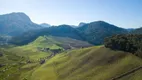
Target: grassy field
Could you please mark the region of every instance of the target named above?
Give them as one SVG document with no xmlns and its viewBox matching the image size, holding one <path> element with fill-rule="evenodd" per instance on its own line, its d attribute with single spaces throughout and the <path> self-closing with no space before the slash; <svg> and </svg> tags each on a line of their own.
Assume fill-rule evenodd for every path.
<svg viewBox="0 0 142 80">
<path fill-rule="evenodd" d="M 14 53 L 19 56 L 23 56 L 28 58 L 32 60 L 35 60 L 49 56 L 52 54 L 50 51 L 46 52 L 38 50 L 38 48 L 42 48 L 57 49 L 61 49 L 63 50 L 68 49 L 72 49 L 69 47 L 77 48 L 81 48 L 81 46 L 88 47 L 88 46 L 92 46 L 92 45 L 86 42 L 81 41 L 73 39 L 67 38 L 58 37 L 50 36 L 41 36 L 34 41 L 33 42 L 28 44 L 29 45 L 20 46 L 9 49 L 9 51 Z"/>
<path fill-rule="evenodd" d="M 41 36 L 41 37 L 38 38 L 34 41 L 33 42 L 28 44 L 29 45 L 20 46 L 9 49 L 9 51 L 13 52 L 14 53 L 19 56 L 23 56 L 31 60 L 38 60 L 38 59 L 46 57 L 50 55 L 52 53 L 50 52 L 44 52 L 37 49 L 38 47 L 43 48 L 58 49 L 62 48 L 61 49 L 63 48 L 61 47 L 56 45 L 55 43 L 59 43 L 55 41 L 51 38 L 47 38 L 49 39 L 47 41 L 46 38 Z"/>
<path fill-rule="evenodd" d="M 109 49 L 107 49 L 103 47 L 97 46 L 99 47 L 93 47 L 82 49 L 74 50 L 67 52 L 62 53 L 57 55 L 51 59 L 47 61 L 47 62 L 36 69 L 35 70 L 32 74 L 32 76 L 28 79 L 31 80 L 109 80 L 116 76 L 120 75 L 134 68 L 138 67 L 142 65 L 142 59 L 139 58 L 131 54 L 125 52 L 117 51 L 113 51 Z M 127 76 L 119 80 L 141 80 L 142 78 L 140 75 L 142 74 L 141 70 L 130 75 L 132 76 Z"/>
<path fill-rule="evenodd" d="M 129 53 L 120 51 L 116 51 L 106 48 L 103 46 L 97 46 L 85 48 L 81 48 L 79 49 L 75 48 L 72 50 L 63 51 L 62 53 L 56 55 L 51 58 L 47 59 L 44 59 L 47 61 L 43 64 L 40 64 L 38 60 L 45 57 L 49 56 L 53 53 L 49 52 L 44 52 L 37 50 L 37 47 L 47 48 L 56 49 L 65 49 L 61 46 L 60 45 L 64 43 L 65 44 L 70 44 L 67 39 L 66 43 L 65 40 L 61 38 L 55 37 L 49 36 L 51 37 L 40 37 L 33 42 L 29 44 L 24 46 L 20 46 L 12 48 L 4 49 L 0 49 L 0 53 L 3 53 L 4 55 L 0 57 L 0 64 L 4 64 L 6 66 L 0 67 L 0 80 L 110 80 L 115 77 L 120 75 L 142 65 L 142 59 L 133 55 Z M 142 70 L 139 70 L 135 72 L 120 79 L 118 80 L 142 80 Z M 27 60 L 32 60 L 35 62 L 28 63 L 27 64 Z M 71 41 L 75 43 L 75 40 Z"/>
<path fill-rule="evenodd" d="M 16 55 L 10 52 L 8 52 L 8 51 L 4 49 L 0 49 L 0 53 L 4 55 L 2 56 L 0 56 L 0 66 L 1 64 L 0 71 L 0 80 L 13 80 L 11 79 L 13 75 L 18 75 L 17 78 L 19 76 L 18 73 L 19 75 L 18 69 L 22 66 L 24 65 L 22 64 L 26 59 L 22 57 Z"/>
</svg>

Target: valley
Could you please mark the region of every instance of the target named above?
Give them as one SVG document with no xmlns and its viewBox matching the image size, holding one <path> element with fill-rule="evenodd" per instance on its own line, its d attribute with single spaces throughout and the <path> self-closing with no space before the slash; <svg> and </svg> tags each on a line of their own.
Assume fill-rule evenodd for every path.
<svg viewBox="0 0 142 80">
<path fill-rule="evenodd" d="M 11 14 L 0 15 L 0 73 L 0 80 L 142 80 L 142 40 L 142 33 L 141 35 L 142 29 L 140 28 L 134 29 L 132 30 L 119 27 L 104 21 L 96 21 L 88 23 L 81 22 L 78 26 L 74 26 L 63 24 L 65 25 L 52 26 L 46 23 L 40 24 L 33 23 L 27 15 L 23 13 L 9 13 Z"/>
</svg>

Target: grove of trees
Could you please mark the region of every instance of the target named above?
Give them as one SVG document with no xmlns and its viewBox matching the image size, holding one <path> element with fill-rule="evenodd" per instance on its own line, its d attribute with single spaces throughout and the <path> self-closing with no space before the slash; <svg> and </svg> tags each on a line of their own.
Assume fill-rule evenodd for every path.
<svg viewBox="0 0 142 80">
<path fill-rule="evenodd" d="M 137 56 L 141 57 L 142 59 L 142 34 L 125 34 L 121 35 L 116 35 L 109 37 L 104 40 L 104 43 L 105 47 L 110 48 L 114 50 L 120 50 L 124 51 L 129 52 L 136 55 Z"/>
</svg>

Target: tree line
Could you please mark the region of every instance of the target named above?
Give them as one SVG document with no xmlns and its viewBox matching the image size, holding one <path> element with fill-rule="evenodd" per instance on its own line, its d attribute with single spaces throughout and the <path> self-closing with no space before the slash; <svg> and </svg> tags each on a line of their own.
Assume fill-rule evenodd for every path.
<svg viewBox="0 0 142 80">
<path fill-rule="evenodd" d="M 107 37 L 104 41 L 104 43 L 105 47 L 110 48 L 114 50 L 120 50 L 124 51 L 129 52 L 136 55 L 137 56 L 141 57 L 142 59 L 142 34 L 122 34 L 120 35 L 116 35 L 109 37 Z"/>
</svg>

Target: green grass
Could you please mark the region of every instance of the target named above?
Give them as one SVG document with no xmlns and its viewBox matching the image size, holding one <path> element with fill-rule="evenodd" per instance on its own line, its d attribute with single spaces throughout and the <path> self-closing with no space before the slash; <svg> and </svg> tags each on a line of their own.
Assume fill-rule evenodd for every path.
<svg viewBox="0 0 142 80">
<path fill-rule="evenodd" d="M 73 50 L 66 53 L 64 53 L 57 55 L 38 68 L 32 73 L 31 80 L 39 80 L 39 76 L 41 80 L 49 80 L 47 79 L 54 80 L 110 80 L 110 79 L 126 72 L 134 68 L 142 65 L 142 60 L 139 58 L 129 53 L 118 51 L 113 51 L 109 49 L 103 48 L 105 47 L 92 47 L 83 49 Z M 138 71 L 140 72 L 135 73 L 134 77 L 133 75 L 126 78 L 126 80 L 129 80 L 131 77 L 131 80 L 140 80 L 142 79 L 140 76 L 142 73 L 142 72 Z"/>
<path fill-rule="evenodd" d="M 57 43 L 60 44 L 54 40 L 53 39 L 49 37 L 47 41 L 46 37 L 40 36 L 42 37 L 37 38 L 36 40 L 31 43 L 27 44 L 29 45 L 20 46 L 9 49 L 9 51 L 13 52 L 14 53 L 19 56 L 23 56 L 26 57 L 31 60 L 39 60 L 40 58 L 44 58 L 50 55 L 52 53 L 50 52 L 44 52 L 40 51 L 37 49 L 38 47 L 43 48 L 57 49 L 61 49 L 63 48 L 56 45 Z"/>
<path fill-rule="evenodd" d="M 120 80 L 141 80 L 142 78 L 141 74 L 142 76 L 142 69 L 140 70 L 135 72 L 130 75 L 124 77 Z"/>
<path fill-rule="evenodd" d="M 25 61 L 26 59 L 16 55 L 10 52 L 5 49 L 0 49 L 0 53 L 1 53 L 4 55 L 0 57 L 0 64 L 5 65 L 2 67 L 0 67 L 0 80 L 14 80 L 13 78 L 15 77 L 16 78 L 15 79 L 19 79 L 18 78 L 20 75 L 19 70 L 18 72 L 19 68 L 24 64 L 19 64 Z M 18 77 L 16 77 L 15 76 L 16 76 Z"/>
<path fill-rule="evenodd" d="M 73 39 L 67 38 L 58 37 L 50 36 L 41 36 L 39 37 L 34 41 L 28 44 L 29 45 L 20 46 L 12 48 L 9 49 L 9 51 L 14 53 L 15 54 L 19 56 L 23 56 L 28 58 L 32 60 L 35 60 L 49 56 L 51 53 L 50 51 L 46 52 L 41 51 L 37 49 L 37 48 L 41 47 L 39 48 L 44 48 L 57 49 L 61 49 L 63 50 L 67 47 L 69 47 L 69 45 L 78 48 L 76 47 L 87 46 L 92 46 L 92 45 L 86 42 L 81 41 Z M 65 46 L 62 46 L 63 45 Z M 76 46 L 73 46 L 74 45 Z"/>
<path fill-rule="evenodd" d="M 124 73 L 137 67 L 142 66 L 142 59 L 135 56 L 130 53 L 120 51 L 116 51 L 106 48 L 102 46 L 97 46 L 77 49 L 65 51 L 55 56 L 48 60 L 45 61 L 47 62 L 41 65 L 37 60 L 41 58 L 49 56 L 52 53 L 48 52 L 43 52 L 36 50 L 36 47 L 40 46 L 41 47 L 48 47 L 48 45 L 40 44 L 37 42 L 42 42 L 46 38 L 40 37 L 34 42 L 24 46 L 16 47 L 9 49 L 1 49 L 0 51 L 5 54 L 3 55 L 5 56 L 0 57 L 0 63 L 2 64 L 6 63 L 7 65 L 1 68 L 0 67 L 0 71 L 2 70 L 7 70 L 2 73 L 0 72 L 0 80 L 109 80 Z M 142 80 L 142 70 L 140 70 L 135 72 L 120 79 L 121 80 Z M 25 61 L 30 59 L 36 61 L 33 63 L 25 63 L 26 62 Z M 54 41 L 51 37 L 48 39 L 50 42 L 50 38 L 55 46 L 56 43 L 61 44 L 61 43 Z M 24 62 L 23 64 L 18 64 L 22 62 Z M 53 47 L 54 49 L 58 47 Z M 23 58 L 20 56 L 24 56 Z"/>
<path fill-rule="evenodd" d="M 61 44 L 61 43 L 55 40 L 50 36 L 46 37 L 48 36 L 40 36 L 40 37 L 35 40 L 35 41 L 31 43 L 23 49 L 27 49 L 27 47 L 36 47 L 34 48 L 39 47 L 44 48 L 57 49 L 61 48 L 61 49 L 63 48 L 59 46 L 56 44 Z"/>
<path fill-rule="evenodd" d="M 17 55 L 10 52 L 5 49 L 0 49 L 0 53 L 2 53 L 4 55 L 0 57 L 0 64 L 14 64 L 21 61 L 24 61 L 25 59 L 19 56 L 17 56 Z"/>
</svg>

